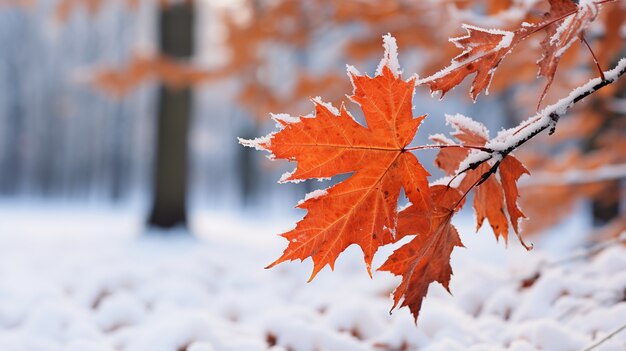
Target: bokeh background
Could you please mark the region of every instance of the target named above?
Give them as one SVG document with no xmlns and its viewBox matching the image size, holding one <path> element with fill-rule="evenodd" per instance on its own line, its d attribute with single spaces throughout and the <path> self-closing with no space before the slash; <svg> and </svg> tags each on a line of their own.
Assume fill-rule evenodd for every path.
<svg viewBox="0 0 626 351">
<path fill-rule="evenodd" d="M 353 245 L 342 254 L 334 273 L 326 269 L 306 285 L 312 262 L 282 264 L 268 271 L 263 268 L 284 250 L 284 240 L 276 235 L 290 229 L 305 213 L 293 207 L 305 194 L 340 180 L 277 184 L 278 179 L 294 165 L 268 160 L 263 152 L 242 147 L 236 138 L 257 138 L 276 129 L 270 114 L 308 115 L 313 111 L 312 97 L 345 106 L 363 123 L 358 106 L 348 100 L 351 90 L 346 64 L 372 76 L 383 54 L 382 37 L 389 32 L 397 38 L 404 77 L 427 76 L 445 67 L 460 51 L 447 38 L 465 35 L 460 24 L 514 30 L 525 22 L 540 22 L 552 1 L 539 0 L 0 0 L 0 351 L 295 351 L 580 350 L 616 331 L 626 330 L 625 202 L 626 198 L 626 78 L 588 97 L 562 118 L 554 136 L 538 136 L 515 153 L 533 173 L 520 181 L 520 206 L 530 219 L 522 224 L 523 234 L 536 248 L 529 253 L 512 237 L 508 244 L 496 241 L 486 223 L 477 235 L 471 205 L 454 219 L 466 248 L 452 254 L 452 297 L 438 284 L 432 284 L 417 325 L 405 308 L 388 315 L 397 278 L 375 271 L 373 281 L 364 270 L 362 253 Z M 593 56 L 604 71 L 625 55 L 626 1 L 608 1 L 585 35 L 594 56 L 586 46 L 577 42 L 563 56 L 547 98 L 537 106 L 546 80 L 536 78 L 543 32 L 526 40 L 499 66 L 488 94 L 472 102 L 468 94 L 471 77 L 440 100 L 424 86 L 416 87 L 414 115 L 428 114 L 413 143 L 428 144 L 430 134 L 451 132 L 444 115 L 461 113 L 484 123 L 494 136 L 501 128 L 510 128 L 569 93 L 571 89 L 599 75 Z M 435 181 L 444 174 L 434 166 L 435 150 L 417 154 Z M 626 333 L 621 333 L 597 350 L 624 350 Z M 393 248 L 384 247 L 374 260 L 377 268 Z"/>
<path fill-rule="evenodd" d="M 46 208 L 73 207 L 78 211 L 107 207 L 132 214 L 137 227 L 150 223 L 159 227 L 186 226 L 209 212 L 268 217 L 299 216 L 289 205 L 321 184 L 276 185 L 277 178 L 291 166 L 267 161 L 261 153 L 239 147 L 236 137 L 254 138 L 274 129 L 269 113 L 309 114 L 313 108 L 310 99 L 317 96 L 336 104 L 344 102 L 358 115 L 358 110 L 346 97 L 351 92 L 344 65 L 353 64 L 362 72 L 373 72 L 382 53 L 381 35 L 392 32 L 398 39 L 405 76 L 428 75 L 443 67 L 458 50 L 446 38 L 461 35 L 460 23 L 487 24 L 501 28 L 514 28 L 523 20 L 538 19 L 547 8 L 543 1 L 266 1 L 142 1 L 52 0 L 3 1 L 0 5 L 0 200 L 5 211 L 26 211 L 31 204 Z M 488 95 L 471 104 L 462 86 L 441 102 L 430 97 L 426 88 L 417 87 L 415 114 L 430 114 L 415 143 L 428 143 L 427 135 L 446 131 L 443 114 L 462 113 L 481 121 L 494 130 L 509 127 L 533 113 L 542 81 L 534 81 L 538 37 L 502 66 Z M 592 168 L 604 163 L 620 164 L 621 158 L 614 143 L 622 143 L 623 111 L 608 106 L 623 94 L 618 88 L 580 109 L 558 141 L 532 149 L 526 157 L 533 171 L 552 168 L 555 172 L 577 165 Z M 580 185 L 585 191 L 574 190 L 566 184 L 552 185 L 550 201 L 535 213 L 549 213 L 548 220 L 539 220 L 528 231 L 538 231 L 560 221 L 583 200 L 612 197 L 598 223 L 612 222 L 619 214 L 618 180 L 609 185 Z M 625 10 L 618 3 L 595 26 L 588 37 L 605 68 L 614 63 L 623 45 L 618 36 Z M 569 73 L 558 75 L 547 102 L 554 101 L 571 87 L 593 76 L 595 68 L 583 46 L 573 48 L 560 66 Z M 611 155 L 589 158 L 590 152 L 613 144 Z M 432 152 L 420 156 L 425 164 L 432 164 Z M 612 113 L 598 116 L 599 107 Z M 433 180 L 441 174 L 432 166 Z M 610 142 L 603 137 L 612 129 Z M 546 194 L 545 183 L 539 191 Z"/>
</svg>

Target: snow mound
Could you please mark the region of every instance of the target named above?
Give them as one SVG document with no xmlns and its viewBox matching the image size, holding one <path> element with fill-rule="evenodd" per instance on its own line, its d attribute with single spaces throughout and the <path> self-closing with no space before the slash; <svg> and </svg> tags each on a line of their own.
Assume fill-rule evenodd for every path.
<svg viewBox="0 0 626 351">
<path fill-rule="evenodd" d="M 95 242 L 88 239 L 39 245 L 32 241 L 0 236 L 0 351 L 247 351 L 264 350 L 323 351 L 446 350 L 536 350 L 569 351 L 581 350 L 621 327 L 626 321 L 626 248 L 618 246 L 609 248 L 593 258 L 552 266 L 539 265 L 540 251 L 500 265 L 492 265 L 466 257 L 456 264 L 451 297 L 438 285 L 432 285 L 416 327 L 407 310 L 401 310 L 389 315 L 390 293 L 399 281 L 381 272 L 371 281 L 364 270 L 358 250 L 348 250 L 334 273 L 324 272 L 310 284 L 305 284 L 309 268 L 302 264 L 285 264 L 266 271 L 262 267 L 280 252 L 280 245 L 259 246 L 244 240 L 213 238 L 204 241 L 172 238 L 127 238 Z M 595 350 L 624 350 L 626 333 L 619 333 Z"/>
</svg>

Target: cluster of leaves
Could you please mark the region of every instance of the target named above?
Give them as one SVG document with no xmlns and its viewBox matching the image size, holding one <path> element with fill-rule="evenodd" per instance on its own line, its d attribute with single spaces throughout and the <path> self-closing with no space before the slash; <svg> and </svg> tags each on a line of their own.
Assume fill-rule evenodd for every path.
<svg viewBox="0 0 626 351">
<path fill-rule="evenodd" d="M 226 36 L 225 47 L 232 55 L 225 65 L 210 69 L 197 65 L 170 59 L 167 71 L 161 71 L 162 65 L 154 65 L 153 62 L 163 59 L 157 54 L 151 57 L 134 54 L 123 67 L 94 67 L 93 86 L 115 96 L 126 94 L 149 79 L 155 79 L 171 86 L 194 86 L 224 79 L 236 79 L 240 84 L 239 102 L 248 108 L 252 115 L 262 122 L 269 111 L 293 110 L 304 111 L 302 101 L 311 96 L 323 94 L 332 103 L 340 102 L 347 87 L 341 69 L 329 70 L 322 75 L 311 73 L 307 66 L 308 51 L 315 50 L 316 28 L 330 29 L 348 28 L 356 24 L 364 28 L 358 35 L 348 34 L 352 39 L 342 44 L 340 52 L 351 60 L 363 60 L 377 57 L 379 34 L 391 31 L 405 49 L 418 48 L 427 55 L 421 64 L 426 72 L 438 67 L 441 61 L 450 57 L 453 48 L 439 46 L 441 42 L 456 31 L 458 18 L 450 14 L 480 9 L 484 16 L 536 20 L 536 2 L 482 0 L 436 1 L 425 2 L 398 0 L 378 2 L 314 0 L 310 1 L 272 1 L 246 0 L 234 11 L 219 11 L 216 20 L 223 24 Z M 288 94 L 260 77 L 262 73 L 271 69 L 273 58 L 267 55 L 267 47 L 277 45 L 295 50 L 304 58 L 293 76 L 294 82 Z M 620 48 L 619 27 L 623 21 L 623 14 L 618 8 L 601 21 L 606 24 L 607 39 L 598 49 L 600 60 Z M 520 55 L 510 55 L 511 64 L 503 68 L 506 72 L 495 79 L 494 89 L 507 88 L 513 83 L 513 79 L 501 79 L 514 71 L 515 81 L 534 76 L 535 70 L 529 60 L 519 60 Z M 94 14 L 102 8 L 102 0 L 60 0 L 56 5 L 57 18 L 64 21 L 78 9 L 83 8 Z M 535 29 L 516 30 L 518 45 Z M 567 10 L 574 6 L 571 0 L 554 2 L 556 7 Z M 131 8 L 137 7 L 138 0 L 120 0 Z M 173 84 L 171 78 L 174 73 L 183 77 Z M 538 21 L 538 25 L 549 23 L 550 17 Z M 529 44 L 517 50 L 524 51 L 533 50 Z M 154 0 L 166 5 L 175 1 Z M 481 21 L 471 17 L 465 19 L 471 22 Z M 575 60 L 565 58 L 566 64 L 570 64 Z M 240 13 L 248 13 L 243 21 Z M 553 20 L 557 11 L 550 11 Z M 137 75 L 138 71 L 149 73 Z M 183 79 L 190 76 L 194 79 Z"/>
<path fill-rule="evenodd" d="M 361 248 L 370 275 L 373 256 L 381 246 L 395 243 L 408 236 L 414 236 L 410 241 L 396 250 L 379 269 L 403 277 L 394 294 L 394 306 L 407 306 L 416 319 L 430 283 L 439 281 L 447 290 L 452 272 L 449 261 L 454 247 L 462 246 L 457 230 L 451 223 L 452 217 L 464 205 L 467 194 L 475 189 L 474 206 L 478 221 L 477 229 L 487 220 L 497 238 L 508 239 L 509 227 L 519 236 L 519 220 L 525 217 L 517 204 L 519 193 L 516 182 L 529 171 L 510 153 L 541 130 L 531 132 L 526 139 L 517 138 L 513 144 L 497 138 L 497 142 L 491 142 L 487 130 L 482 124 L 460 115 L 446 117 L 447 121 L 454 129 L 452 135 L 457 141 L 441 135 L 431 137 L 436 144 L 414 147 L 409 146 L 425 116 L 413 117 L 412 98 L 416 84 L 428 84 L 432 91 L 445 93 L 462 82 L 469 75 L 476 74 L 469 90 L 474 100 L 480 92 L 488 89 L 496 69 L 504 57 L 520 42 L 531 34 L 545 29 L 546 36 L 542 43 L 543 55 L 539 62 L 539 75 L 547 77 L 549 87 L 561 56 L 575 41 L 583 38 L 585 28 L 597 17 L 602 2 L 581 1 L 577 4 L 569 0 L 550 0 L 551 10 L 542 21 L 535 24 L 525 23 L 515 31 L 491 30 L 467 25 L 468 36 L 451 39 L 463 52 L 452 61 L 451 65 L 434 75 L 418 81 L 414 78 L 403 80 L 397 59 L 395 38 L 384 36 L 385 54 L 374 77 L 360 74 L 355 68 L 349 68 L 348 73 L 354 89 L 350 99 L 360 106 L 367 126 L 360 125 L 342 104 L 339 109 L 318 99 L 314 99 L 315 115 L 296 118 L 285 115 L 272 116 L 281 128 L 278 132 L 253 140 L 240 140 L 244 145 L 268 151 L 275 158 L 298 162 L 295 170 L 283 176 L 281 182 L 330 178 L 340 174 L 352 173 L 348 179 L 323 191 L 312 192 L 297 207 L 308 211 L 294 229 L 281 235 L 289 241 L 283 255 L 268 267 L 287 261 L 313 259 L 312 278 L 327 265 L 333 268 L 337 258 L 349 245 L 356 244 Z M 445 179 L 429 184 L 428 173 L 411 152 L 427 148 L 440 148 L 435 164 L 450 176 Z M 407 207 L 398 210 L 398 202 L 402 189 L 410 203 Z M 511 135 L 527 133 L 530 124 L 523 124 Z"/>
<path fill-rule="evenodd" d="M 497 68 L 505 57 L 523 40 L 540 30 L 546 30 L 546 36 L 541 43 L 543 50 L 543 56 L 536 62 L 539 66 L 539 75 L 547 78 L 548 82 L 541 96 L 540 102 L 544 97 L 553 79 L 562 55 L 570 48 L 575 41 L 584 40 L 584 31 L 588 26 L 598 15 L 601 4 L 590 0 L 584 0 L 577 4 L 570 0 L 549 0 L 551 8 L 543 21 L 535 24 L 525 23 L 516 31 L 489 30 L 468 25 L 464 25 L 468 35 L 449 40 L 464 51 L 454 58 L 451 65 L 439 72 L 422 80 L 431 87 L 432 92 L 440 91 L 442 96 L 458 84 L 469 75 L 475 73 L 475 77 L 471 86 L 470 95 L 474 101 L 482 91 L 487 91 Z"/>
</svg>

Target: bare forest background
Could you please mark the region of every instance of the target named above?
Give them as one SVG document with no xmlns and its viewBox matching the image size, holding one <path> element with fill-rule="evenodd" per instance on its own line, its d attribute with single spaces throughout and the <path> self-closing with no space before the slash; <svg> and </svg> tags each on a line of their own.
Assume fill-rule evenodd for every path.
<svg viewBox="0 0 626 351">
<path fill-rule="evenodd" d="M 269 113 L 309 114 L 312 108 L 309 99 L 319 95 L 338 104 L 350 90 L 344 71 L 346 62 L 373 72 L 380 56 L 380 36 L 393 32 L 403 50 L 401 58 L 406 74 L 428 74 L 458 53 L 445 39 L 461 34 L 460 24 L 464 22 L 511 29 L 526 19 L 540 17 L 548 2 L 538 1 L 281 1 L 88 1 L 36 0 L 0 2 L 0 195 L 5 203 L 34 201 L 87 203 L 91 205 L 129 206 L 145 214 L 146 221 L 158 226 L 184 225 L 186 212 L 208 210 L 261 212 L 265 214 L 285 214 L 287 203 L 293 203 L 307 192 L 326 185 L 315 182 L 275 186 L 276 181 L 290 166 L 269 162 L 259 154 L 239 146 L 236 137 L 252 138 L 273 129 Z M 582 206 L 591 220 L 615 233 L 626 226 L 620 201 L 623 196 L 621 176 L 593 177 L 594 172 L 607 165 L 620 171 L 624 156 L 624 82 L 595 96 L 564 123 L 550 143 L 537 142 L 520 155 L 536 177 L 522 192 L 526 213 L 536 221 L 527 223 L 529 232 L 548 228 Z M 533 113 L 543 82 L 535 83 L 536 68 L 512 57 L 496 74 L 490 95 L 473 104 L 464 89 L 457 89 L 441 104 L 422 89 L 415 95 L 415 104 L 431 116 L 423 127 L 424 144 L 428 135 L 444 131 L 444 113 L 464 113 L 495 129 L 510 127 Z M 587 36 L 604 69 L 610 68 L 623 50 L 623 26 L 626 8 L 621 2 L 610 4 Z M 598 74 L 586 48 L 581 44 L 563 59 L 547 101 L 552 103 L 571 88 Z M 572 168 L 592 176 L 570 182 L 553 181 Z M 425 164 L 434 160 L 434 152 L 423 159 Z M 542 203 L 529 200 L 541 193 Z M 538 44 L 529 41 L 527 51 Z"/>
</svg>

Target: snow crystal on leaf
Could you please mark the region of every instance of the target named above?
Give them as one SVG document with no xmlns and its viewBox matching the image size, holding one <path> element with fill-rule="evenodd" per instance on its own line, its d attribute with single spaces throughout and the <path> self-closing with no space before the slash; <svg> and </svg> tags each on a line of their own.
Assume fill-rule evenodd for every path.
<svg viewBox="0 0 626 351">
<path fill-rule="evenodd" d="M 338 109 L 334 106 L 331 103 L 322 101 L 321 97 L 318 96 L 312 99 L 312 101 L 316 104 L 320 105 L 324 107 L 337 117 L 340 114 Z"/>
<path fill-rule="evenodd" d="M 435 134 L 429 135 L 429 139 L 438 143 L 439 144 L 443 143 L 444 144 L 456 144 L 456 142 L 445 135 L 440 133 Z"/>
<path fill-rule="evenodd" d="M 294 171 L 288 172 L 283 173 L 280 178 L 278 182 L 279 183 L 285 183 L 289 182 L 294 183 L 299 183 L 303 181 L 304 180 L 292 180 L 288 179 L 295 173 L 295 169 Z"/>
<path fill-rule="evenodd" d="M 290 123 L 288 124 L 294 124 L 300 122 L 300 118 L 289 115 L 289 114 L 282 113 L 280 114 L 271 114 L 271 118 L 275 121 L 278 122 L 276 126 L 281 129 L 282 125 L 280 122 Z"/>
<path fill-rule="evenodd" d="M 362 76 L 362 75 L 359 70 L 355 67 L 351 65 L 346 65 L 346 70 L 351 80 L 352 80 L 352 76 Z"/>
<path fill-rule="evenodd" d="M 590 80 L 585 84 L 571 91 L 569 95 L 556 103 L 548 106 L 534 116 L 522 123 L 529 126 L 520 130 L 516 127 L 499 132 L 496 138 L 488 142 L 485 146 L 490 149 L 502 151 L 510 148 L 529 138 L 544 126 L 554 126 L 559 118 L 553 118 L 553 115 L 560 116 L 564 114 L 573 105 L 574 101 L 586 92 L 593 92 L 595 86 L 602 82 L 602 78 L 598 77 Z M 620 73 L 626 69 L 626 58 L 622 58 L 613 69 L 605 72 L 605 77 L 607 81 L 613 81 L 617 79 Z"/>
<path fill-rule="evenodd" d="M 328 193 L 326 189 L 317 189 L 319 190 L 315 190 L 306 194 L 304 199 L 300 200 L 298 203 L 298 205 L 300 205 L 309 200 L 321 197 L 327 195 Z"/>
<path fill-rule="evenodd" d="M 465 49 L 465 47 L 458 42 L 462 40 L 470 38 L 470 34 L 469 34 L 471 30 L 488 33 L 494 35 L 498 35 L 503 36 L 501 40 L 498 44 L 493 50 L 496 51 L 510 46 L 516 33 L 509 31 L 497 29 L 488 29 L 475 26 L 467 24 L 462 24 L 462 28 L 469 32 L 468 34 L 460 37 L 451 38 L 448 40 L 456 45 L 459 49 Z M 465 51 L 461 56 L 466 53 Z"/>
<path fill-rule="evenodd" d="M 272 135 L 268 135 L 266 136 L 260 137 L 253 139 L 251 139 L 237 138 L 239 143 L 244 146 L 254 148 L 257 150 L 264 151 L 267 149 L 262 145 L 270 145 Z"/>
<path fill-rule="evenodd" d="M 386 66 L 393 72 L 395 76 L 400 76 L 402 72 L 399 65 L 398 56 L 398 48 L 396 40 L 391 34 L 383 35 L 383 46 L 385 51 L 383 58 L 380 62 L 376 71 L 376 76 L 382 75 L 383 69 Z"/>
<path fill-rule="evenodd" d="M 461 114 L 457 114 L 453 115 L 446 114 L 446 123 L 453 126 L 459 133 L 461 128 L 468 130 L 484 138 L 485 139 L 489 139 L 489 130 L 482 124 L 468 117 Z"/>
</svg>

